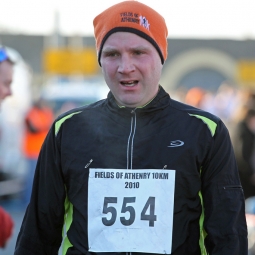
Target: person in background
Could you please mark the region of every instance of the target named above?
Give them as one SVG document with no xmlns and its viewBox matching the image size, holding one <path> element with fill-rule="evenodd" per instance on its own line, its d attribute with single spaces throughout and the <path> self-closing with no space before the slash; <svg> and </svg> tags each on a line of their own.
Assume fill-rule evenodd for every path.
<svg viewBox="0 0 255 255">
<path fill-rule="evenodd" d="M 202 88 L 198 87 L 194 87 L 192 88 L 191 88 L 187 91 L 184 102 L 189 105 L 193 106 L 197 108 L 202 109 L 203 99 L 204 101 L 204 96 L 206 95 L 206 91 Z"/>
<path fill-rule="evenodd" d="M 24 201 L 25 205 L 28 205 L 30 199 L 35 168 L 40 150 L 44 140 L 52 124 L 54 119 L 54 115 L 52 110 L 46 103 L 42 98 L 40 98 L 34 102 L 32 106 L 28 111 L 25 116 L 25 120 L 24 122 L 25 126 L 25 130 L 23 140 L 23 153 L 25 157 L 27 164 L 27 173 L 25 178 Z"/>
<path fill-rule="evenodd" d="M 254 197 L 255 195 L 255 109 L 251 108 L 248 108 L 244 116 L 237 125 L 236 132 L 235 130 L 233 141 L 234 139 L 234 145 L 236 156 L 240 177 L 241 182 L 243 187 L 244 193 L 245 198 Z"/>
<path fill-rule="evenodd" d="M 98 61 L 110 91 L 106 99 L 64 113 L 55 120 L 43 144 L 37 163 L 31 199 L 26 211 L 16 244 L 15 255 L 36 255 L 57 254 L 61 245 L 63 232 L 63 254 L 68 255 L 102 254 L 115 255 L 135 254 L 212 255 L 248 255 L 247 228 L 245 216 L 244 198 L 232 145 L 227 128 L 218 117 L 195 107 L 173 100 L 159 83 L 163 66 L 167 58 L 167 41 L 168 31 L 163 17 L 150 7 L 137 1 L 124 1 L 110 7 L 94 18 L 94 28 Z"/>
<path fill-rule="evenodd" d="M 13 64 L 14 64 L 9 57 L 4 47 L 0 47 L 0 108 L 1 110 L 1 105 L 4 99 L 12 94 L 11 87 L 12 82 L 13 78 Z M 0 207 L 0 248 L 4 248 L 12 235 L 14 225 L 13 221 L 11 217 L 4 209 Z"/>
</svg>

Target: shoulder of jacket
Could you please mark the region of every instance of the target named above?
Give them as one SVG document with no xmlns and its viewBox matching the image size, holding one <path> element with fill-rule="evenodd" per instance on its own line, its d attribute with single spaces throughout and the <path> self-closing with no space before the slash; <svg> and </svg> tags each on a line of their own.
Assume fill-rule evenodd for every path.
<svg viewBox="0 0 255 255">
<path fill-rule="evenodd" d="M 66 120 L 70 119 L 75 116 L 81 114 L 85 112 L 89 112 L 93 109 L 100 107 L 104 101 L 105 100 L 101 100 L 94 103 L 87 105 L 86 105 L 72 109 L 64 113 L 63 113 L 56 118 L 54 125 L 55 131 L 55 135 L 57 135 L 61 127 Z"/>
<path fill-rule="evenodd" d="M 171 100 L 171 107 L 178 111 L 183 112 L 181 113 L 185 114 L 190 117 L 195 117 L 200 120 L 207 125 L 213 137 L 214 135 L 217 127 L 221 121 L 220 118 L 214 115 L 213 114 L 198 108 L 179 102 L 175 100 Z"/>
</svg>

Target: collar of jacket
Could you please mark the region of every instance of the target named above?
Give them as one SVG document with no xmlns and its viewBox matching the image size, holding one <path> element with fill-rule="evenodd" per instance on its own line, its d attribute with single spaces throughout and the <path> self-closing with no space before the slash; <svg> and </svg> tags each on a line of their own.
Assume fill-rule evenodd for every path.
<svg viewBox="0 0 255 255">
<path fill-rule="evenodd" d="M 126 115 L 130 115 L 130 114 L 135 108 L 136 113 L 140 115 L 146 114 L 148 113 L 162 110 L 167 107 L 170 103 L 170 97 L 168 93 L 164 90 L 162 86 L 159 86 L 159 90 L 155 98 L 150 102 L 144 106 L 143 107 L 131 108 L 123 106 L 124 107 L 119 106 L 116 101 L 111 91 L 108 93 L 107 100 L 107 104 L 111 111 L 117 112 L 117 113 Z"/>
</svg>

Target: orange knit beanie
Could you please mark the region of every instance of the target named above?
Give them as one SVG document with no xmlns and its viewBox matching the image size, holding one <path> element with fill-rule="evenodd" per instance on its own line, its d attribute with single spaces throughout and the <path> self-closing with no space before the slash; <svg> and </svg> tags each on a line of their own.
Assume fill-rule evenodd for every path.
<svg viewBox="0 0 255 255">
<path fill-rule="evenodd" d="M 162 65 L 167 57 L 167 40 L 168 32 L 166 24 L 164 18 L 158 13 L 154 10 L 148 6 L 137 1 L 124 1 L 110 7 L 97 16 L 95 18 L 93 22 L 94 27 L 94 31 L 96 42 L 96 47 L 98 55 L 98 61 L 100 65 L 101 52 L 104 44 L 108 37 L 112 34 L 116 32 L 130 32 L 135 34 L 147 40 L 155 47 L 159 54 L 161 59 Z"/>
</svg>

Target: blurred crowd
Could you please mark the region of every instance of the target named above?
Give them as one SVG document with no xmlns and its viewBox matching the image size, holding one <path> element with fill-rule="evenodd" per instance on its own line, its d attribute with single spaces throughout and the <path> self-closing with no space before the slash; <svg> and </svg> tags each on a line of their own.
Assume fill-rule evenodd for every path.
<svg viewBox="0 0 255 255">
<path fill-rule="evenodd" d="M 203 89 L 199 87 L 194 87 L 190 89 L 186 89 L 181 88 L 170 94 L 173 98 L 177 100 L 207 111 L 214 114 L 223 120 L 229 131 L 233 145 L 239 169 L 241 182 L 243 186 L 245 198 L 247 198 L 255 196 L 255 94 L 254 89 L 237 87 L 227 83 L 222 83 L 215 92 Z"/>
</svg>

